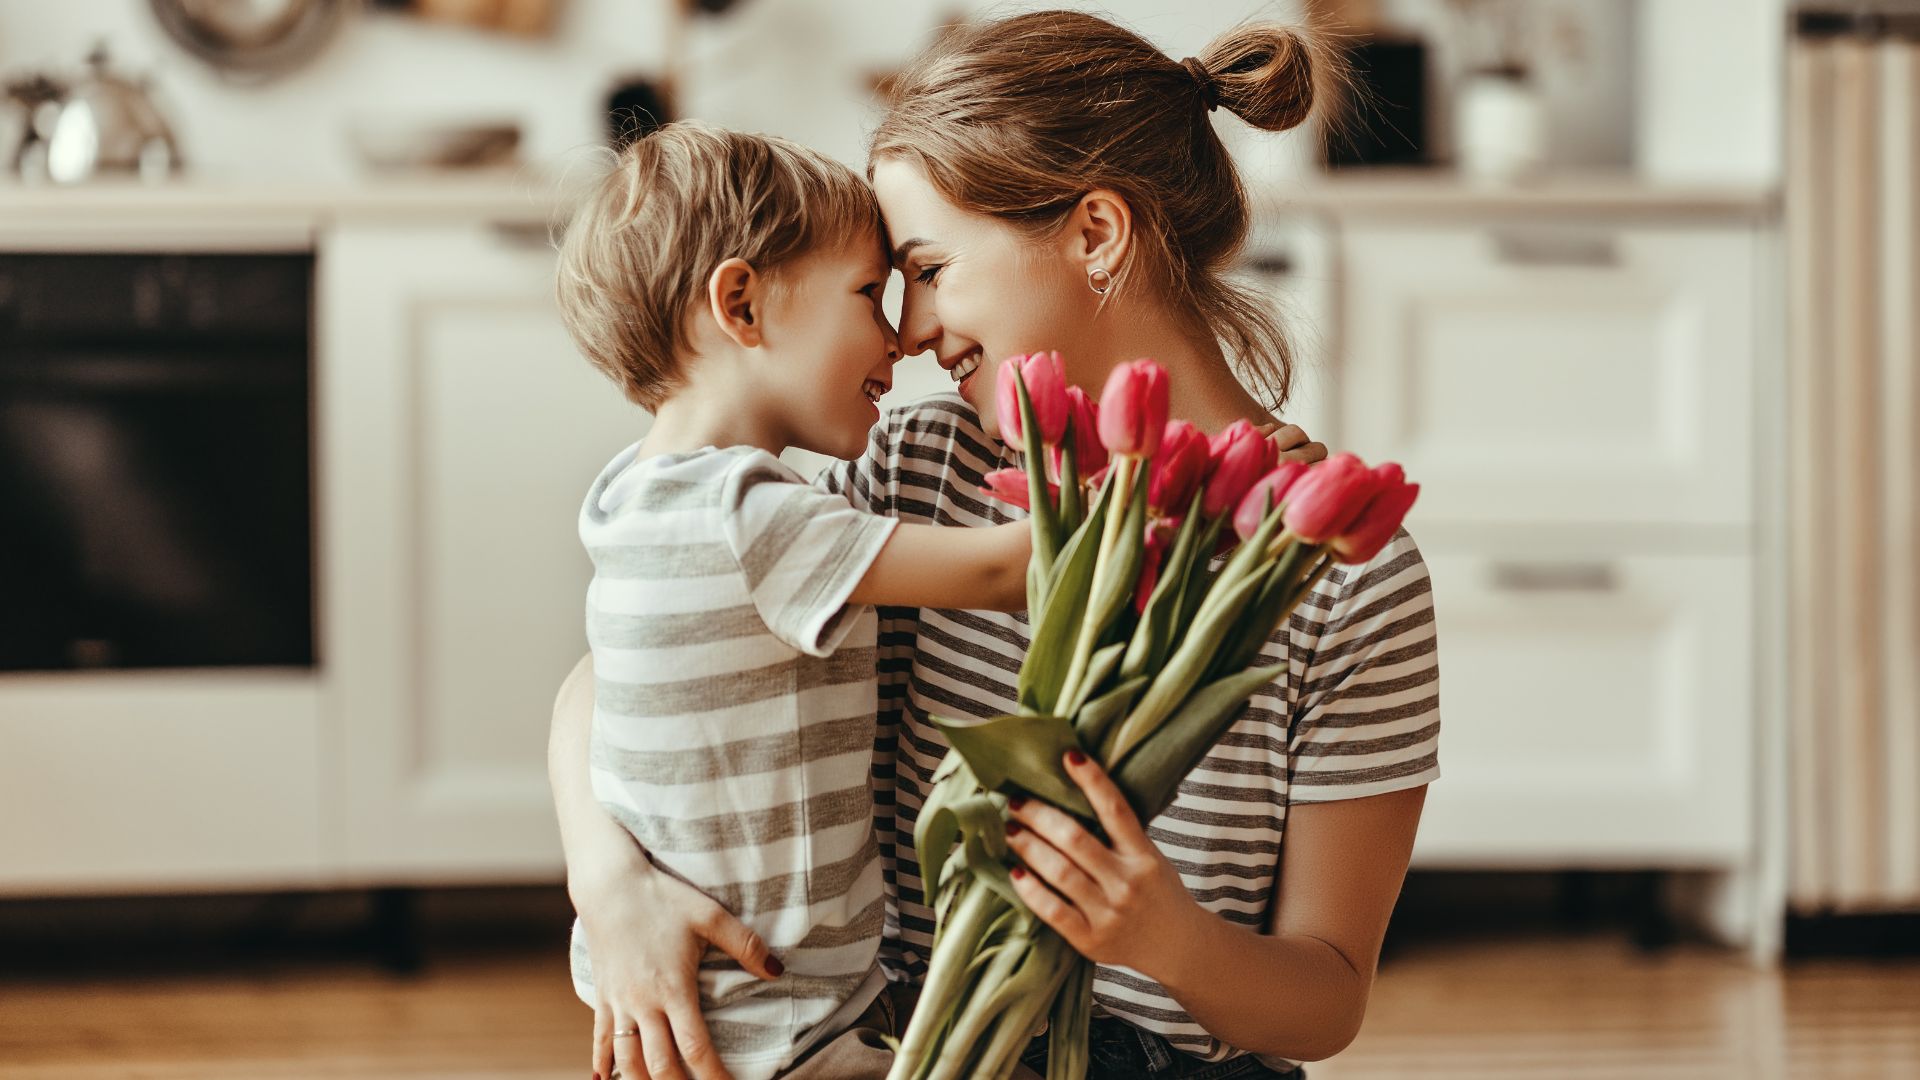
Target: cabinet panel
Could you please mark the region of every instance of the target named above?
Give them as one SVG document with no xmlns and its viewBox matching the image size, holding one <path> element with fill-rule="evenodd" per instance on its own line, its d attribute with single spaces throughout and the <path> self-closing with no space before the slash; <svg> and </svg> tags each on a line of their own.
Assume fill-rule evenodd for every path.
<svg viewBox="0 0 1920 1080">
<path fill-rule="evenodd" d="M 1346 296 L 1340 439 L 1371 457 L 1398 459 L 1423 480 L 1423 498 L 1414 520 L 1737 524 L 1750 519 L 1754 239 L 1746 228 L 1648 230 L 1617 227 L 1463 227 L 1359 226 L 1344 237 Z"/>
<path fill-rule="evenodd" d="M 163 672 L 15 674 L 0 684 L 0 894 L 148 891 L 176 888 L 236 888 L 308 885 L 323 876 L 320 693 L 316 678 L 306 671 L 188 669 Z"/>
<path fill-rule="evenodd" d="M 586 649 L 581 615 L 591 567 L 576 538 L 575 519 L 587 486 L 606 459 L 643 434 L 648 418 L 577 355 L 552 302 L 552 251 L 482 228 L 343 227 L 330 236 L 323 261 L 323 515 L 327 538 L 327 637 L 342 740 L 343 858 L 351 873 L 388 880 L 492 880 L 553 877 L 561 865 L 543 758 L 550 706 L 561 677 Z"/>
<path fill-rule="evenodd" d="M 1415 855 L 1423 865 L 1629 864 L 1733 861 L 1749 851 L 1752 735 L 1750 559 L 1726 555 L 1547 559 L 1429 552 L 1442 647 L 1442 780 L 1431 789 Z"/>
</svg>

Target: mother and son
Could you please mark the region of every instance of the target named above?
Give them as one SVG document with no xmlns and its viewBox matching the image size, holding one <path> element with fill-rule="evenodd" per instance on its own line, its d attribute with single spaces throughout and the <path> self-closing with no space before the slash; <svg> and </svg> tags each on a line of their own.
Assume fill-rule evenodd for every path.
<svg viewBox="0 0 1920 1080">
<path fill-rule="evenodd" d="M 654 422 L 592 482 L 578 525 L 595 570 L 586 605 L 590 652 L 564 684 L 555 707 L 549 765 L 575 907 L 574 979 L 595 1012 L 591 1068 L 595 1078 L 883 1077 L 926 969 L 933 927 L 911 842 L 916 815 L 947 746 L 928 716 L 986 717 L 1015 710 L 1015 678 L 1030 638 L 1022 607 L 1029 537 L 1017 511 L 980 494 L 986 473 L 1017 464 L 996 423 L 997 365 L 1015 353 L 1060 349 L 1067 383 L 1096 391 L 1117 364 L 1150 355 L 1171 371 L 1172 412 L 1211 432 L 1259 424 L 1285 453 L 1311 462 L 1326 450 L 1269 415 L 1285 401 L 1292 361 L 1282 330 L 1259 297 L 1227 276 L 1249 230 L 1248 198 L 1209 117 L 1219 107 L 1266 131 L 1296 127 L 1312 110 L 1318 45 L 1297 30 L 1245 24 L 1180 62 L 1105 19 L 1057 10 L 1002 18 L 951 34 L 898 77 L 863 177 L 783 139 L 673 124 L 627 148 L 577 211 L 562 248 L 558 297 L 577 346 Z M 1098 966 L 1090 1052 L 1094 1077 L 1289 1077 L 1348 1044 L 1360 1027 L 1387 922 L 1404 877 L 1427 784 L 1437 777 L 1437 665 L 1428 571 L 1404 531 L 1366 566 L 1328 575 L 1259 661 L 1286 664 L 1156 819 L 1139 822 L 1094 762 L 1066 766 L 1099 812 L 1104 839 L 1039 801 L 1021 803 L 1009 825 L 1021 897 Z M 879 415 L 896 359 L 931 350 L 957 390 Z M 777 459 L 791 446 L 841 458 L 811 485 Z M 897 332 L 879 300 L 893 270 L 906 279 Z"/>
</svg>

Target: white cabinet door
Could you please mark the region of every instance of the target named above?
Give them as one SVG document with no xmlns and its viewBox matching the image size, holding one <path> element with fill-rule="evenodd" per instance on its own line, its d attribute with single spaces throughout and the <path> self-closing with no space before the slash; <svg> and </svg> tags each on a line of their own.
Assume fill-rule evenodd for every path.
<svg viewBox="0 0 1920 1080">
<path fill-rule="evenodd" d="M 1604 225 L 1513 223 L 1471 226 L 1355 225 L 1345 232 L 1340 440 L 1368 457 L 1402 461 L 1424 484 L 1418 521 L 1735 525 L 1751 517 L 1755 237 L 1747 226 L 1646 228 Z"/>
<path fill-rule="evenodd" d="M 1728 865 L 1751 851 L 1752 697 L 1750 686 L 1752 562 L 1731 555 L 1577 557 L 1450 555 L 1427 551 L 1441 631 L 1442 779 L 1431 787 L 1414 856 L 1422 866 Z"/>
<path fill-rule="evenodd" d="M 343 224 L 327 233 L 320 260 L 319 411 L 323 544 L 322 663 L 337 729 L 340 859 L 348 877 L 394 881 L 552 879 L 562 867 L 543 761 L 550 705 L 562 676 L 585 650 L 582 612 L 590 567 L 575 535 L 578 507 L 593 476 L 617 450 L 641 436 L 648 418 L 578 356 L 561 325 L 553 300 L 553 253 L 538 230 Z"/>
</svg>

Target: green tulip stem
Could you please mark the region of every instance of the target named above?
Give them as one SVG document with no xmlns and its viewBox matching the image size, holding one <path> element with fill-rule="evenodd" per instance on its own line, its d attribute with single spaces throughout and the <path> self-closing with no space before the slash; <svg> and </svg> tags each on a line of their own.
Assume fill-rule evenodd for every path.
<svg viewBox="0 0 1920 1080">
<path fill-rule="evenodd" d="M 1033 406 L 1022 375 L 1016 368 L 1014 382 L 1022 420 L 1025 464 L 1029 482 L 1029 510 L 1033 533 L 1032 561 L 1037 570 L 1037 581 L 1044 582 L 1051 578 L 1053 565 L 1063 545 L 1059 510 L 1053 503 L 1046 475 L 1044 449 Z M 1044 596 L 1029 595 L 1030 604 L 1043 602 Z"/>
<path fill-rule="evenodd" d="M 931 1017 L 944 1015 L 959 1004 L 973 958 L 977 954 L 984 931 L 1005 908 L 997 895 L 983 884 L 974 881 L 953 910 L 950 925 L 932 956 L 923 990 L 915 1008 Z M 933 1044 L 944 1031 L 942 1024 L 910 1024 L 887 1080 L 912 1080 L 929 1059 Z"/>
<path fill-rule="evenodd" d="M 1134 494 L 1134 473 L 1142 462 L 1131 455 L 1119 455 L 1106 481 L 1112 490 L 1113 503 L 1107 513 L 1093 572 L 1093 596 L 1101 595 L 1100 584 L 1111 570 L 1114 555 Z M 1098 638 L 1104 627 L 1099 625 L 1102 614 L 1094 604 L 1088 604 L 1071 656 L 1071 660 L 1056 701 L 1072 700 L 1080 682 L 1084 677 Z"/>
</svg>

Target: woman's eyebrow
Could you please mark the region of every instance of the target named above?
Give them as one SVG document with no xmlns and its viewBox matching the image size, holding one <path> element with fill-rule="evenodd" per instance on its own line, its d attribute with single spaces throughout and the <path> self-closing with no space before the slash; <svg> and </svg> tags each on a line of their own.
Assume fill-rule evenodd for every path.
<svg viewBox="0 0 1920 1080">
<path fill-rule="evenodd" d="M 893 254 L 894 265 L 903 265 L 911 252 L 920 247 L 930 245 L 932 241 L 922 238 L 910 238 L 896 247 Z"/>
</svg>

